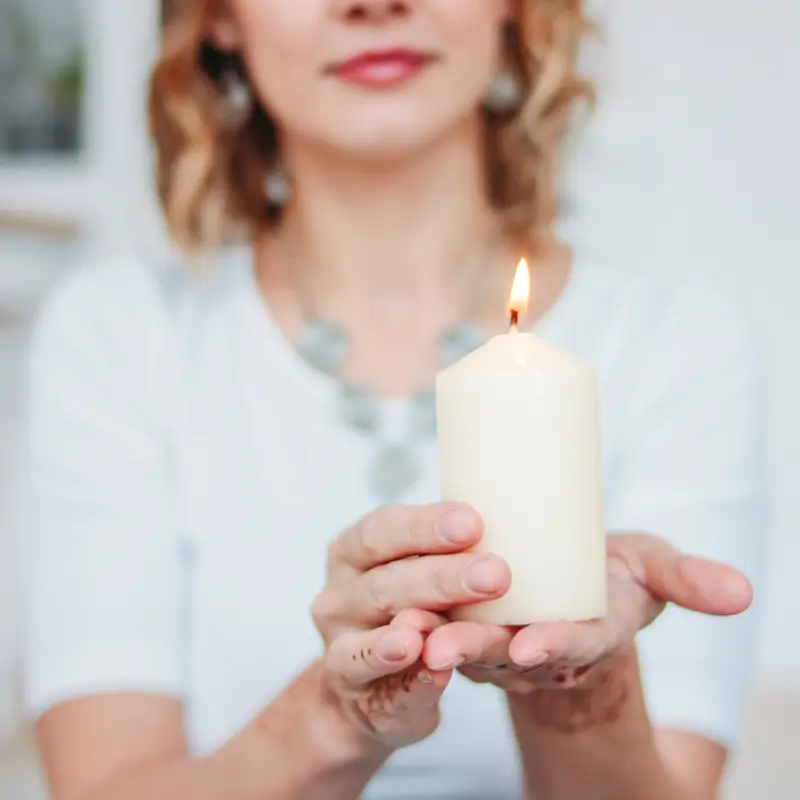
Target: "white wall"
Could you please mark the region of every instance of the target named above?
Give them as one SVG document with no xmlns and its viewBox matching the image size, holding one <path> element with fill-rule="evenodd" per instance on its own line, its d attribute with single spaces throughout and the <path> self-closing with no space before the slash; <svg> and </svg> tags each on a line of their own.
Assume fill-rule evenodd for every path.
<svg viewBox="0 0 800 800">
<path fill-rule="evenodd" d="M 700 276 L 719 285 L 753 317 L 766 345 L 770 399 L 769 419 L 773 505 L 768 562 L 759 589 L 764 631 L 758 654 L 762 680 L 787 682 L 800 692 L 800 638 L 795 634 L 800 604 L 797 588 L 800 557 L 800 434 L 800 224 L 800 95 L 796 86 L 800 77 L 800 5 L 792 0 L 607 0 L 601 3 L 611 69 L 607 108 L 601 108 L 596 135 L 597 160 L 588 156 L 576 169 L 581 211 L 587 222 L 578 229 L 579 246 L 632 270 Z"/>
</svg>

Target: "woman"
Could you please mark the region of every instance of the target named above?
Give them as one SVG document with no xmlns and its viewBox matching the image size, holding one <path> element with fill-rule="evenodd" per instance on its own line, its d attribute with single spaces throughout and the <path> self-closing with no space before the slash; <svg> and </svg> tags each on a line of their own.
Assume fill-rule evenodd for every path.
<svg viewBox="0 0 800 800">
<path fill-rule="evenodd" d="M 701 290 L 648 285 L 572 259 L 553 239 L 555 158 L 573 107 L 588 91 L 572 69 L 584 24 L 578 0 L 306 0 L 188 0 L 176 7 L 152 78 L 151 115 L 162 205 L 174 239 L 202 268 L 166 268 L 129 258 L 72 277 L 46 302 L 34 340 L 31 367 L 31 492 L 26 540 L 29 604 L 29 701 L 55 800 L 350 798 L 713 798 L 738 727 L 752 643 L 747 609 L 760 503 L 757 380 L 747 329 L 721 300 Z M 449 608 L 503 595 L 510 570 L 500 558 L 466 552 L 481 536 L 481 520 L 468 506 L 439 503 L 429 391 L 436 369 L 502 328 L 512 271 L 522 251 L 532 260 L 536 300 L 524 324 L 595 365 L 601 382 L 611 604 L 606 620 L 510 630 L 447 620 Z M 248 245 L 220 249 L 240 236 Z"/>
</svg>

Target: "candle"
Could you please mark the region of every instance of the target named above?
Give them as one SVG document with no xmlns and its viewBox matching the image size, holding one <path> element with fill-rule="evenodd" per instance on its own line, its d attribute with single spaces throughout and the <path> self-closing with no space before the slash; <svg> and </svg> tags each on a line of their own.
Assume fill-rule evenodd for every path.
<svg viewBox="0 0 800 800">
<path fill-rule="evenodd" d="M 483 346 L 438 374 L 436 383 L 438 435 L 443 499 L 468 503 L 481 514 L 486 531 L 475 551 L 496 553 L 508 562 L 512 575 L 511 589 L 501 598 L 456 609 L 451 616 L 502 625 L 523 625 L 544 621 L 567 620 L 577 621 L 603 617 L 606 612 L 606 563 L 596 379 L 593 369 L 578 359 L 531 334 L 517 330 L 519 315 L 527 309 L 530 281 L 527 265 L 523 258 L 517 270 L 509 302 L 511 325 L 508 334 L 495 336 Z"/>
</svg>

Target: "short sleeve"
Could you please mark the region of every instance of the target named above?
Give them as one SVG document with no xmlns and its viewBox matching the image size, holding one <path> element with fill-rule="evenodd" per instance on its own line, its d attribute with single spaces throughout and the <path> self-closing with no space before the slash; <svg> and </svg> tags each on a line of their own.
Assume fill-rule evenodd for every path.
<svg viewBox="0 0 800 800">
<path fill-rule="evenodd" d="M 611 492 L 608 516 L 610 529 L 653 532 L 668 539 L 681 551 L 722 561 L 740 567 L 757 586 L 765 533 L 761 379 L 757 346 L 747 324 L 725 300 L 706 290 L 694 289 L 678 293 L 661 319 L 654 315 L 643 353 L 642 366 L 629 389 L 631 406 L 620 467 Z M 671 606 L 639 639 L 647 703 L 654 725 L 697 733 L 731 747 L 737 740 L 747 702 L 753 660 L 756 606 L 738 617 L 713 618 Z"/>
<path fill-rule="evenodd" d="M 159 383 L 164 341 L 156 281 L 142 264 L 127 264 L 84 271 L 67 279 L 43 304 L 32 339 L 28 377 L 27 469 L 20 529 L 25 620 L 27 705 L 34 717 L 64 700 L 95 693 L 140 691 L 180 697 L 182 690 L 180 642 L 180 597 L 183 578 L 169 465 L 165 386 Z"/>
</svg>

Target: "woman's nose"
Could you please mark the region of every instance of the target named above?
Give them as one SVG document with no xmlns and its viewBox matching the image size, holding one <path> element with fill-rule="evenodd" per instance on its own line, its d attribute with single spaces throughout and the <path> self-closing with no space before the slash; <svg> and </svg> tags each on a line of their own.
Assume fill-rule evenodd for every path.
<svg viewBox="0 0 800 800">
<path fill-rule="evenodd" d="M 336 15 L 344 21 L 358 23 L 381 23 L 393 19 L 398 19 L 406 17 L 410 14 L 412 4 L 411 0 L 334 0 Z"/>
</svg>

